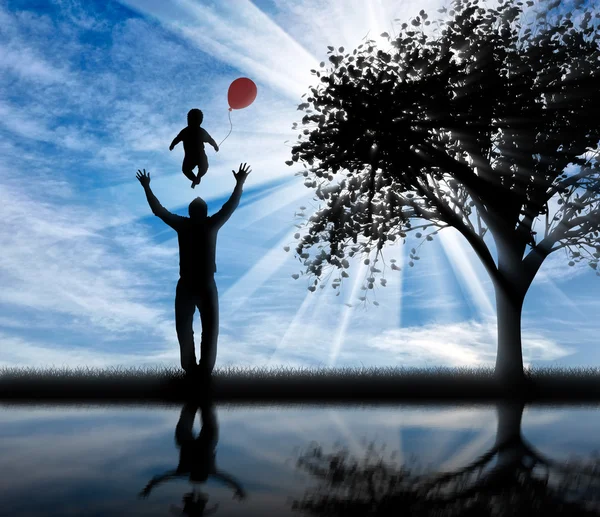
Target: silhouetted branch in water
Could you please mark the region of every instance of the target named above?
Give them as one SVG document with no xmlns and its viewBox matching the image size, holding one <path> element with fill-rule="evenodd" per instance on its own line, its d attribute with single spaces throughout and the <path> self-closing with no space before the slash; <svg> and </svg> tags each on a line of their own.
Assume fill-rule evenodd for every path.
<svg viewBox="0 0 600 517">
<path fill-rule="evenodd" d="M 398 466 L 384 460 L 371 443 L 362 462 L 350 456 L 345 449 L 326 454 L 318 444 L 312 446 L 298 458 L 297 465 L 323 482 L 314 489 L 307 491 L 302 500 L 293 502 L 292 507 L 297 510 L 325 517 L 348 515 L 378 516 L 397 515 L 399 511 L 410 512 L 410 516 L 499 515 L 519 515 L 523 512 L 533 515 L 600 515 L 600 462 L 597 457 L 591 462 L 571 461 L 564 463 L 546 458 L 522 439 L 520 432 L 520 426 L 523 404 L 499 404 L 497 443 L 485 453 L 468 465 L 453 472 L 435 473 L 417 473 L 405 466 Z M 496 464 L 487 468 L 495 457 Z"/>
</svg>

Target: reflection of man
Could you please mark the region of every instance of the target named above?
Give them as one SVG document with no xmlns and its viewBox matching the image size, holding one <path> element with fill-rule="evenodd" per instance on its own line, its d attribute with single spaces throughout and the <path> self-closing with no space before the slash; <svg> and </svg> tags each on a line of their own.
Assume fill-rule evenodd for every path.
<svg viewBox="0 0 600 517">
<path fill-rule="evenodd" d="M 237 173 L 232 171 L 236 181 L 236 185 L 230 198 L 216 214 L 207 216 L 207 206 L 204 200 L 198 197 L 189 204 L 189 218 L 170 213 L 162 206 L 151 190 L 149 173 L 138 171 L 137 177 L 144 189 L 152 212 L 178 233 L 180 264 L 180 278 L 176 288 L 175 310 L 176 329 L 180 347 L 182 368 L 189 373 L 193 373 L 196 367 L 205 378 L 211 375 L 215 363 L 219 321 L 218 294 L 214 276 L 216 270 L 215 255 L 217 234 L 222 225 L 227 221 L 239 204 L 243 185 L 251 169 L 245 164 L 241 164 Z M 193 334 L 193 318 L 196 306 L 199 309 L 202 324 L 201 357 L 197 367 Z"/>
<path fill-rule="evenodd" d="M 247 496 L 241 485 L 231 476 L 224 472 L 217 469 L 215 462 L 215 451 L 218 439 L 218 426 L 214 409 L 211 402 L 203 402 L 200 407 L 201 411 L 202 424 L 201 431 L 196 439 L 193 435 L 193 422 L 199 405 L 192 403 L 187 403 L 182 409 L 175 433 L 176 444 L 180 449 L 180 458 L 177 468 L 154 477 L 139 494 L 142 497 L 147 497 L 158 484 L 171 479 L 189 477 L 190 482 L 199 483 L 205 483 L 209 476 L 222 481 L 234 490 L 233 498 L 242 499 Z M 208 515 L 216 511 L 218 504 L 207 510 L 208 497 L 201 492 L 196 500 L 194 491 L 185 495 L 183 513 L 189 515 Z"/>
</svg>

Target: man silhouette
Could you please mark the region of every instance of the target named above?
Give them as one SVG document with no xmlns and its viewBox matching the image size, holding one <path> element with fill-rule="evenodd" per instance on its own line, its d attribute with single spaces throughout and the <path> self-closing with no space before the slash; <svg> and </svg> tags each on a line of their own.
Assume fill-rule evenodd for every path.
<svg viewBox="0 0 600 517">
<path fill-rule="evenodd" d="M 207 216 L 207 206 L 204 200 L 197 196 L 189 205 L 189 217 L 180 216 L 172 213 L 165 209 L 154 195 L 150 187 L 150 174 L 139 170 L 136 176 L 143 187 L 152 212 L 175 230 L 178 236 L 180 263 L 180 278 L 177 284 L 175 302 L 175 316 L 176 328 L 181 354 L 181 366 L 188 374 L 198 371 L 204 380 L 210 377 L 215 364 L 219 322 L 218 301 L 218 294 L 214 276 L 216 269 L 215 256 L 217 233 L 238 206 L 241 197 L 243 184 L 251 170 L 245 163 L 240 165 L 238 172 L 232 171 L 236 181 L 236 185 L 230 198 L 214 216 Z M 196 306 L 199 310 L 202 324 L 201 352 L 200 363 L 196 364 L 195 348 L 193 334 L 193 318 Z"/>
<path fill-rule="evenodd" d="M 138 495 L 146 499 L 157 485 L 173 479 L 189 477 L 190 481 L 195 484 L 205 483 L 210 477 L 225 484 L 233 490 L 233 499 L 244 500 L 247 495 L 241 484 L 231 475 L 217 468 L 216 463 L 216 449 L 219 432 L 213 401 L 209 398 L 201 402 L 188 402 L 182 408 L 175 432 L 175 439 L 177 446 L 180 450 L 180 457 L 178 466 L 152 478 Z M 189 515 L 208 515 L 216 511 L 218 503 L 211 508 L 207 508 L 208 496 L 202 492 L 196 496 L 195 492 L 185 494 L 183 513 Z M 198 409 L 200 409 L 202 424 L 199 435 L 194 438 L 193 429 L 193 423 Z"/>
</svg>

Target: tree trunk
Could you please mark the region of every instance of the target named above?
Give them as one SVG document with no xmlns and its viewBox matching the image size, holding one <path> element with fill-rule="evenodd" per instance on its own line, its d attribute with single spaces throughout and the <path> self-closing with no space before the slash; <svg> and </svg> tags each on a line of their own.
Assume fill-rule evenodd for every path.
<svg viewBox="0 0 600 517">
<path fill-rule="evenodd" d="M 503 387 L 519 389 L 524 384 L 525 378 L 523 368 L 521 333 L 521 318 L 524 296 L 504 286 L 496 286 L 497 327 L 497 353 L 495 369 L 495 374 Z"/>
<path fill-rule="evenodd" d="M 498 404 L 496 409 L 498 417 L 496 440 L 495 445 L 500 445 L 511 441 L 514 445 L 511 450 L 518 449 L 518 445 L 522 442 L 521 433 L 521 426 L 522 416 L 525 404 L 523 401 L 519 402 L 513 401 L 503 401 Z M 509 456 L 509 454 L 504 454 L 504 456 Z"/>
<path fill-rule="evenodd" d="M 522 440 L 521 429 L 521 423 L 524 406 L 524 402 L 502 402 L 497 405 L 498 422 L 495 446 L 506 444 L 511 444 L 498 451 L 496 464 L 492 474 L 499 481 L 503 480 L 508 481 L 516 476 L 518 470 L 527 451 Z"/>
</svg>

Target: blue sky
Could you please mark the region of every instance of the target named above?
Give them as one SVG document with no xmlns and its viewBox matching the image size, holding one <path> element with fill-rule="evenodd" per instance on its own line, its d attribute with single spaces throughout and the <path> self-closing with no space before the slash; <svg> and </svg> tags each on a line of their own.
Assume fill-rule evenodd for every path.
<svg viewBox="0 0 600 517">
<path fill-rule="evenodd" d="M 244 161 L 252 166 L 240 207 L 219 234 L 217 259 L 221 320 L 217 365 L 262 366 L 460 366 L 493 365 L 497 348 L 493 289 L 485 271 L 463 237 L 446 229 L 423 249 L 416 267 L 406 265 L 412 242 L 387 249 L 385 259 L 396 258 L 403 270 L 386 272 L 388 284 L 374 293 L 381 306 L 357 307 L 360 284 L 347 284 L 338 298 L 330 287 L 309 294 L 306 280 L 290 278 L 302 265 L 282 248 L 294 242 L 294 213 L 302 204 L 315 208 L 311 192 L 285 163 L 297 133 L 290 126 L 300 118 L 296 107 L 313 79 L 309 71 L 326 57 L 327 45 L 354 47 L 365 36 L 390 31 L 393 18 L 407 19 L 423 8 L 433 13 L 442 2 L 280 0 L 253 2 L 242 0 L 212 2 L 133 0 L 100 2 L 65 0 L 46 2 L 0 0 L 0 360 L 0 366 L 95 366 L 179 365 L 179 352 L 173 322 L 173 302 L 178 270 L 176 234 L 151 214 L 134 172 L 140 167 L 151 171 L 153 190 L 164 206 L 183 215 L 194 196 L 203 195 L 213 213 L 227 198 L 235 184 L 231 170 Z M 583 263 L 569 269 L 564 253 L 556 252 L 547 259 L 526 298 L 523 321 L 523 345 L 526 364 L 600 366 L 600 353 L 596 345 L 599 278 Z M 251 77 L 258 86 L 258 97 L 250 107 L 232 112 L 233 131 L 216 154 L 208 147 L 210 168 L 199 189 L 191 190 L 181 171 L 182 146 L 169 153 L 170 141 L 185 124 L 186 111 L 197 106 L 205 112 L 204 126 L 219 143 L 229 131 L 227 89 L 235 77 Z M 352 264 L 351 280 L 365 274 L 361 264 Z"/>
</svg>

